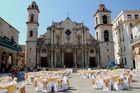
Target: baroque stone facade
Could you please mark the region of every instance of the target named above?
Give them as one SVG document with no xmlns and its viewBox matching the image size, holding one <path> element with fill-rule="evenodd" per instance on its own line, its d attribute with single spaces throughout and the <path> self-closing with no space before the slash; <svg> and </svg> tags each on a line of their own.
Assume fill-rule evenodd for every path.
<svg viewBox="0 0 140 93">
<path fill-rule="evenodd" d="M 83 23 L 79 23 L 72 21 L 68 16 L 64 21 L 58 22 L 52 22 L 52 25 L 47 28 L 47 32 L 39 37 L 40 38 L 37 38 L 38 34 L 38 16 L 39 10 L 37 5 L 34 0 L 31 5 L 28 7 L 29 17 L 27 24 L 28 29 L 27 31 L 26 52 L 25 54 L 27 66 L 32 67 L 38 67 L 36 66 L 45 67 L 81 67 L 97 67 L 100 65 L 105 67 L 108 65 L 109 61 L 114 61 L 114 53 L 112 39 L 112 31 L 111 26 L 112 28 L 111 21 L 107 21 L 109 22 L 106 26 L 106 23 L 102 23 L 97 26 L 96 25 L 96 29 L 100 38 L 101 39 L 97 38 L 97 40 L 89 33 L 89 29 Z M 103 19 L 103 21 L 107 20 L 111 20 L 110 13 L 111 12 L 105 11 L 98 11 L 102 5 L 105 10 L 105 5 L 101 4 L 95 15 L 96 17 L 100 16 L 99 18 Z M 101 17 L 104 12 L 104 15 L 108 15 L 105 18 Z M 108 33 L 103 33 L 105 31 Z M 102 28 L 100 25 L 102 24 Z M 99 40 L 102 39 L 103 37 L 103 40 Z M 104 55 L 108 54 L 107 55 L 107 56 Z"/>
<path fill-rule="evenodd" d="M 38 39 L 37 49 L 38 49 L 37 55 L 38 63 L 39 64 L 44 67 L 48 66 L 55 67 L 65 67 L 63 66 L 70 67 L 87 67 L 85 66 L 95 67 L 98 65 L 99 61 L 99 54 L 98 43 L 94 38 L 89 32 L 89 30 L 83 23 L 79 23 L 73 22 L 70 18 L 66 18 L 65 21 L 59 22 L 53 22 L 51 26 L 47 29 L 48 31 Z"/>
</svg>

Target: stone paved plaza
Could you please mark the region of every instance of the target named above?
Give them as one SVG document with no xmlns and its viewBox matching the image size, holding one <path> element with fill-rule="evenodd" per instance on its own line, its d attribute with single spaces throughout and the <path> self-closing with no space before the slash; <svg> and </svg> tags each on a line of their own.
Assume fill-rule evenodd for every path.
<svg viewBox="0 0 140 93">
<path fill-rule="evenodd" d="M 140 76 L 138 76 L 134 77 L 134 82 L 132 82 L 131 87 L 130 86 L 129 90 L 117 91 L 113 90 L 115 91 L 109 91 L 97 90 L 93 88 L 92 89 L 91 79 L 87 79 L 83 78 L 78 75 L 76 74 L 78 73 L 72 73 L 72 75 L 71 73 L 69 77 L 70 79 L 70 89 L 68 91 L 62 92 L 57 92 L 60 93 L 119 93 L 117 92 L 122 93 L 140 93 Z M 40 92 L 35 92 L 34 88 L 30 85 L 27 85 L 26 90 L 27 88 L 27 93 L 38 93 Z M 55 93 L 54 91 L 53 93 Z"/>
</svg>

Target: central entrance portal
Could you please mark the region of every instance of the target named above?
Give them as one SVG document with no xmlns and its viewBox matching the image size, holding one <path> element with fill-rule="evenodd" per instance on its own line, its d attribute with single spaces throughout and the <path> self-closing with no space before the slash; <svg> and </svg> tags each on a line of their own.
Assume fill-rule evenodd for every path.
<svg viewBox="0 0 140 93">
<path fill-rule="evenodd" d="M 96 67 L 97 65 L 95 59 L 95 57 L 90 57 L 89 60 L 89 67 Z"/>
<path fill-rule="evenodd" d="M 64 53 L 64 65 L 67 67 L 72 68 L 73 66 L 73 53 Z"/>
<path fill-rule="evenodd" d="M 48 67 L 48 64 L 47 57 L 42 57 L 41 60 L 41 67 Z"/>
</svg>

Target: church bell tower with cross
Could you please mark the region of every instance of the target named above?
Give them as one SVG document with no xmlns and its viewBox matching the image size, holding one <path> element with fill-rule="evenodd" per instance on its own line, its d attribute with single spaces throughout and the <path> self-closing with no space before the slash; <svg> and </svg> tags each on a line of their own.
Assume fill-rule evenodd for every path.
<svg viewBox="0 0 140 93">
<path fill-rule="evenodd" d="M 104 4 L 100 4 L 94 16 L 95 20 L 96 37 L 96 38 L 100 43 L 100 64 L 102 67 L 106 67 L 110 64 L 109 63 L 114 61 L 115 60 L 114 57 L 114 46 L 112 34 L 113 33 L 112 31 L 111 16 L 111 11 L 106 8 Z"/>
<path fill-rule="evenodd" d="M 31 5 L 29 5 L 28 9 L 27 7 L 28 13 L 28 21 L 26 22 L 27 24 L 27 38 L 25 52 L 25 59 L 27 66 L 27 67 L 31 68 L 32 66 L 32 68 L 37 66 L 37 62 L 36 61 L 37 57 L 36 53 L 37 54 L 36 52 L 37 48 L 36 50 L 37 46 L 36 48 L 37 44 L 38 32 L 39 23 L 38 22 L 39 10 L 38 6 L 35 1 L 32 1 Z"/>
</svg>

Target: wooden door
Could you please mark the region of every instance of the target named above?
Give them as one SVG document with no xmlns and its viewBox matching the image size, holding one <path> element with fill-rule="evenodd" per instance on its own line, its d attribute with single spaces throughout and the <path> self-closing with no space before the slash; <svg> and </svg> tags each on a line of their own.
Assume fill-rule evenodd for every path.
<svg viewBox="0 0 140 93">
<path fill-rule="evenodd" d="M 64 53 L 64 65 L 67 67 L 72 68 L 73 66 L 73 53 Z"/>
<path fill-rule="evenodd" d="M 89 60 L 89 67 L 96 67 L 97 65 L 95 59 L 95 57 L 90 57 Z"/>
<path fill-rule="evenodd" d="M 47 57 L 42 57 L 41 60 L 41 67 L 48 67 L 48 62 Z"/>
</svg>

